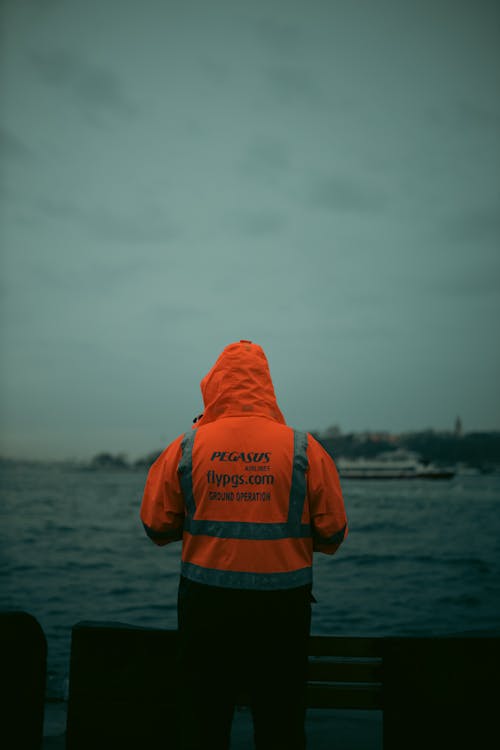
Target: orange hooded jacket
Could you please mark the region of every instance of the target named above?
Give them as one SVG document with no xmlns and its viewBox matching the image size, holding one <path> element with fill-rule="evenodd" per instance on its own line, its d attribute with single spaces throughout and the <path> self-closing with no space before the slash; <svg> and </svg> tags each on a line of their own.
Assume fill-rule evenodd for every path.
<svg viewBox="0 0 500 750">
<path fill-rule="evenodd" d="M 266 357 L 261 347 L 246 340 L 228 345 L 200 384 L 206 410 L 193 429 L 172 442 L 150 468 L 144 492 L 140 515 L 147 534 L 158 546 L 183 538 L 181 575 L 197 582 L 222 587 L 265 590 L 293 588 L 311 583 L 313 550 L 333 555 L 347 535 L 347 522 L 338 474 L 332 459 L 311 435 L 288 427 L 277 403 Z"/>
</svg>

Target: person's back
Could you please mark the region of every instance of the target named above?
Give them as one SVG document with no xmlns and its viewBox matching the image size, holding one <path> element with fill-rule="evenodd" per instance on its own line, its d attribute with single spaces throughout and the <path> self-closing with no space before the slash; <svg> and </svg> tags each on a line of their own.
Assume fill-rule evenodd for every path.
<svg viewBox="0 0 500 750">
<path fill-rule="evenodd" d="M 348 531 L 338 476 L 332 460 L 312 435 L 288 428 L 277 404 L 266 358 L 259 346 L 245 341 L 227 346 L 201 385 L 206 410 L 193 431 L 177 438 L 154 464 L 148 476 L 140 515 L 149 536 L 159 545 L 183 538 L 181 577 L 179 589 L 179 627 L 183 690 L 184 748 L 228 748 L 232 714 L 238 689 L 246 689 L 251 695 L 257 748 L 305 748 L 304 724 L 307 641 L 310 627 L 313 548 L 333 555 Z"/>
<path fill-rule="evenodd" d="M 182 572 L 186 577 L 204 584 L 261 590 L 290 588 L 312 583 L 311 568 L 312 544 L 309 507 L 305 502 L 306 436 L 264 417 L 249 416 L 244 418 L 244 431 L 239 417 L 228 417 L 198 428 L 193 448 L 193 497 L 197 497 L 195 517 L 183 525 L 185 530 Z M 212 537 L 209 545 L 203 531 Z"/>
</svg>

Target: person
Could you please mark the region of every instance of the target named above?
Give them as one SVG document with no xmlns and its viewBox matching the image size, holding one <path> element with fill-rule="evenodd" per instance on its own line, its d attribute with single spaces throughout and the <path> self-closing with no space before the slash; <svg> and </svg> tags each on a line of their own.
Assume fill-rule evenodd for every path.
<svg viewBox="0 0 500 750">
<path fill-rule="evenodd" d="M 180 706 L 182 746 L 186 750 L 229 748 L 233 713 L 243 692 L 251 704 L 255 745 L 258 750 L 305 749 L 305 693 L 307 674 L 307 651 L 311 617 L 313 550 L 333 555 L 349 532 L 338 474 L 333 459 L 312 435 L 288 427 L 278 406 L 265 352 L 259 345 L 243 339 L 226 347 L 201 383 L 204 411 L 189 431 L 172 442 L 149 469 L 140 514 L 147 535 L 160 546 L 182 538 L 182 556 L 178 600 Z"/>
</svg>

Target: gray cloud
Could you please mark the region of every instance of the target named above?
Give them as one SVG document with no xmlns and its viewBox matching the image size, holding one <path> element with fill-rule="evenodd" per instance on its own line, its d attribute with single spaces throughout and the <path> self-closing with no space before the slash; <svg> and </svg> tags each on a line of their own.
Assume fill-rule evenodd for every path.
<svg viewBox="0 0 500 750">
<path fill-rule="evenodd" d="M 88 62 L 73 53 L 63 49 L 56 49 L 51 51 L 35 52 L 31 54 L 31 60 L 42 80 L 50 86 L 63 89 L 72 93 L 86 106 L 128 116 L 135 114 L 137 110 L 135 103 L 125 93 L 118 77 L 111 71 Z"/>
<path fill-rule="evenodd" d="M 471 298 L 493 298 L 497 301 L 500 293 L 500 269 L 498 266 L 488 269 L 483 262 L 480 268 L 474 268 L 470 269 L 465 272 L 457 273 L 451 278 L 447 278 L 438 285 L 438 291 L 447 293 L 452 296 Z"/>
<path fill-rule="evenodd" d="M 474 209 L 465 209 L 452 217 L 444 220 L 440 226 L 440 234 L 455 243 L 460 243 L 472 245 L 491 246 L 497 250 L 500 243 L 500 206 L 491 206 Z"/>
<path fill-rule="evenodd" d="M 146 212 L 136 215 L 125 215 L 102 210 L 88 215 L 87 225 L 95 234 L 104 239 L 134 245 L 146 242 L 160 242 L 169 240 L 178 235 L 178 229 L 171 224 L 160 212 Z"/>
<path fill-rule="evenodd" d="M 427 117 L 431 124 L 454 130 L 477 132 L 484 134 L 490 132 L 497 134 L 500 132 L 500 111 L 496 110 L 493 100 L 490 106 L 486 106 L 478 102 L 467 99 L 462 99 L 450 104 L 448 104 L 446 108 L 438 106 L 426 107 Z"/>
<path fill-rule="evenodd" d="M 286 104 L 298 101 L 304 103 L 318 102 L 323 100 L 322 92 L 314 76 L 307 69 L 300 65 L 292 64 L 274 64 L 266 67 L 265 72 L 268 85 L 274 99 Z"/>
<path fill-rule="evenodd" d="M 475 128 L 491 128 L 497 131 L 500 131 L 500 112 L 491 107 L 486 107 L 470 100 L 464 100 L 458 103 L 458 119 L 468 126 Z"/>
<path fill-rule="evenodd" d="M 265 0 L 243 6 L 224 0 L 192 3 L 12 0 L 6 14 L 0 147 L 6 157 L 0 187 L 12 196 L 2 204 L 1 225 L 5 299 L 2 303 L 3 384 L 9 411 L 4 433 L 8 453 L 45 455 L 92 454 L 98 445 L 139 455 L 157 434 L 179 434 L 196 410 L 199 380 L 225 344 L 242 337 L 257 340 L 268 353 L 281 404 L 291 424 L 315 428 L 337 421 L 348 430 L 374 423 L 394 430 L 451 423 L 459 408 L 467 428 L 498 426 L 498 355 L 491 342 L 496 340 L 499 264 L 497 48 L 490 2 L 433 4 L 433 15 L 405 4 L 347 3 L 287 3 Z"/>
<path fill-rule="evenodd" d="M 350 178 L 340 175 L 329 175 L 316 180 L 311 187 L 308 196 L 310 205 L 317 208 L 329 210 L 341 213 L 361 213 L 377 211 L 385 204 L 385 196 Z"/>
<path fill-rule="evenodd" d="M 261 183 L 270 184 L 274 184 L 282 179 L 290 169 L 292 161 L 290 151 L 287 145 L 281 140 L 268 137 L 260 137 L 251 142 L 243 157 L 238 165 L 239 171 L 246 177 L 254 178 Z"/>
<path fill-rule="evenodd" d="M 1 158 L 6 160 L 26 163 L 27 162 L 31 162 L 35 158 L 35 153 L 32 148 L 28 145 L 18 136 L 6 128 L 0 126 L 0 152 Z"/>
<path fill-rule="evenodd" d="M 37 200 L 37 206 L 41 214 L 52 220 L 76 223 L 98 239 L 125 244 L 135 245 L 145 243 L 165 242 L 178 236 L 180 230 L 159 208 L 149 207 L 135 210 L 129 213 L 115 211 L 110 207 L 93 207 L 81 206 L 68 200 L 45 196 Z"/>
<path fill-rule="evenodd" d="M 85 218 L 81 207 L 77 204 L 67 199 L 56 198 L 50 195 L 45 195 L 35 200 L 35 205 L 41 214 L 50 219 L 63 220 L 76 220 L 81 221 Z"/>
<path fill-rule="evenodd" d="M 188 302 L 164 302 L 152 306 L 143 311 L 142 315 L 145 326 L 155 326 L 159 320 L 164 321 L 170 326 L 180 326 L 189 325 L 196 321 L 202 320 L 206 315 L 206 306 L 190 301 Z"/>
<path fill-rule="evenodd" d="M 25 4 L 30 6 L 37 11 L 42 12 L 47 11 L 51 11 L 56 9 L 64 4 L 65 0 L 25 0 Z"/>
<path fill-rule="evenodd" d="M 233 215 L 229 222 L 242 234 L 251 237 L 255 237 L 273 235 L 280 233 L 284 225 L 284 220 L 283 216 L 276 212 L 267 210 L 242 212 Z"/>
<path fill-rule="evenodd" d="M 298 50 L 303 46 L 304 42 L 303 35 L 297 26 L 289 22 L 268 18 L 259 20 L 255 25 L 256 35 L 261 42 L 264 48 L 274 56 L 278 54 L 283 56 L 296 57 Z"/>
<path fill-rule="evenodd" d="M 290 163 L 290 156 L 288 147 L 281 140 L 266 138 L 261 138 L 255 140 L 249 147 L 247 154 L 248 162 L 259 167 L 269 170 L 282 170 L 287 168 Z"/>
<path fill-rule="evenodd" d="M 230 65 L 225 61 L 218 59 L 211 55 L 201 55 L 199 58 L 200 70 L 200 74 L 211 84 L 216 86 L 227 85 L 231 78 L 232 70 Z"/>
</svg>

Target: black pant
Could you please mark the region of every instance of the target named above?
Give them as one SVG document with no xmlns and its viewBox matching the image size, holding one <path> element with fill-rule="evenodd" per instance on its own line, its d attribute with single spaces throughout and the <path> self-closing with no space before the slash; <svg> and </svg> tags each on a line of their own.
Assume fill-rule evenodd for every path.
<svg viewBox="0 0 500 750">
<path fill-rule="evenodd" d="M 235 705 L 242 694 L 249 698 L 253 716 L 255 745 L 258 750 L 303 750 L 306 746 L 304 724 L 308 641 L 311 617 L 311 587 L 277 591 L 252 591 L 220 588 L 198 584 L 181 577 L 179 588 L 178 605 L 180 676 L 181 681 L 180 704 L 182 750 L 226 750 L 229 746 L 232 719 Z"/>
</svg>

